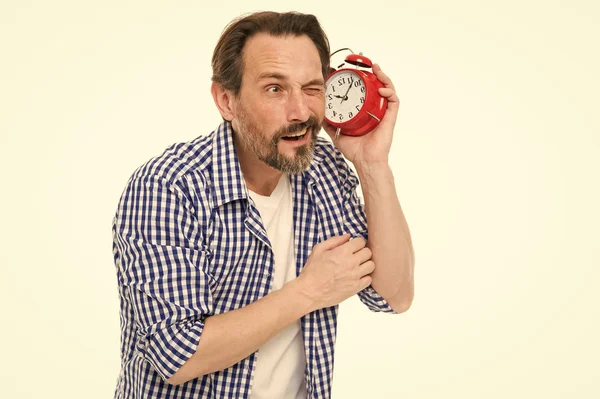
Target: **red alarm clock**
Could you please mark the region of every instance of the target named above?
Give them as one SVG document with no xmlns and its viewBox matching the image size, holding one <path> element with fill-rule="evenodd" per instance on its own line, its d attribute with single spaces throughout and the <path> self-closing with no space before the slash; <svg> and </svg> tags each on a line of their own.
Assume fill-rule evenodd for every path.
<svg viewBox="0 0 600 399">
<path fill-rule="evenodd" d="M 356 68 L 345 68 L 336 70 L 329 75 L 326 82 L 325 96 L 326 100 L 325 109 L 325 118 L 332 126 L 337 127 L 336 138 L 339 133 L 346 135 L 357 136 L 367 134 L 377 126 L 383 117 L 387 108 L 387 98 L 381 96 L 378 91 L 379 88 L 385 87 L 383 83 L 377 79 L 374 73 L 357 68 L 372 68 L 372 61 L 361 54 L 351 54 L 345 58 L 345 62 L 356 66 Z"/>
</svg>

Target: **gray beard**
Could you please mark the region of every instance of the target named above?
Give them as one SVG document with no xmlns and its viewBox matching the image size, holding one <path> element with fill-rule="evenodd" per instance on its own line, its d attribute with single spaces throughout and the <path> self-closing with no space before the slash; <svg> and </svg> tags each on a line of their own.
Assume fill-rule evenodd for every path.
<svg viewBox="0 0 600 399">
<path fill-rule="evenodd" d="M 282 138 L 275 137 L 270 141 L 257 139 L 249 130 L 245 123 L 240 121 L 240 128 L 238 133 L 240 141 L 245 148 L 250 151 L 259 159 L 275 169 L 288 174 L 301 174 L 309 168 L 313 158 L 314 151 L 317 133 L 310 129 L 311 139 L 308 144 L 295 148 L 295 158 L 290 158 L 282 154 L 278 150 L 278 143 Z"/>
</svg>

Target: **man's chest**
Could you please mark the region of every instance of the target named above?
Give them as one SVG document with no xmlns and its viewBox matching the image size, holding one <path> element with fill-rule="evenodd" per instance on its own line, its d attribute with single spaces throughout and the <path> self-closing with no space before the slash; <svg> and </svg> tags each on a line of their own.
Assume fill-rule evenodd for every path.
<svg viewBox="0 0 600 399">
<path fill-rule="evenodd" d="M 268 294 L 273 284 L 275 276 L 275 255 L 272 242 L 262 221 L 260 213 L 249 200 L 243 199 L 222 205 L 213 212 L 206 227 L 204 247 L 208 249 L 209 260 L 205 271 L 211 278 L 211 287 L 214 303 L 214 312 L 218 314 L 245 306 Z M 292 207 L 293 249 L 296 274 L 299 275 L 315 244 L 334 236 L 343 234 L 346 216 L 341 194 L 333 192 L 328 193 L 313 187 L 292 185 Z"/>
</svg>

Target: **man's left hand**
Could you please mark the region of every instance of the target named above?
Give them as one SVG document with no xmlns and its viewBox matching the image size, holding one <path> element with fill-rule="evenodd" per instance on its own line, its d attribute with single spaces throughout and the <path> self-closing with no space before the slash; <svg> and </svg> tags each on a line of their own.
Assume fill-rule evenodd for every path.
<svg viewBox="0 0 600 399">
<path fill-rule="evenodd" d="M 335 146 L 341 151 L 345 158 L 354 164 L 361 163 L 387 163 L 393 136 L 393 132 L 396 121 L 399 108 L 399 99 L 395 91 L 394 85 L 389 77 L 383 72 L 378 64 L 374 64 L 372 69 L 377 78 L 383 83 L 385 87 L 379 89 L 379 94 L 388 100 L 387 109 L 384 116 L 381 121 L 375 129 L 367 134 L 360 136 L 349 136 L 340 134 L 336 141 L 335 136 L 336 128 L 324 120 L 323 127 L 326 132 L 331 138 Z"/>
</svg>

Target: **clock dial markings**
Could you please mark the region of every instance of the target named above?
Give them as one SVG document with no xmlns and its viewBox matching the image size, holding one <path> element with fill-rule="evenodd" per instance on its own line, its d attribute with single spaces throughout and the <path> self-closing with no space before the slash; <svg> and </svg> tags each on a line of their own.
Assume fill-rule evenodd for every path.
<svg viewBox="0 0 600 399">
<path fill-rule="evenodd" d="M 350 82 L 348 86 L 348 88 L 346 92 L 342 98 L 341 99 L 340 103 L 341 103 L 346 100 L 348 100 L 348 94 L 351 88 L 352 88 L 353 82 L 352 78 L 350 78 Z"/>
<path fill-rule="evenodd" d="M 326 83 L 326 101 L 325 116 L 330 120 L 343 123 L 348 121 L 355 117 L 361 109 L 364 103 L 366 90 L 362 78 L 356 73 L 352 71 L 342 71 L 329 79 Z M 333 94 L 336 92 L 336 87 L 341 87 L 347 85 L 346 90 L 344 95 Z M 332 101 L 336 98 L 340 99 L 339 103 Z M 351 90 L 352 87 L 361 88 L 356 90 Z"/>
</svg>

